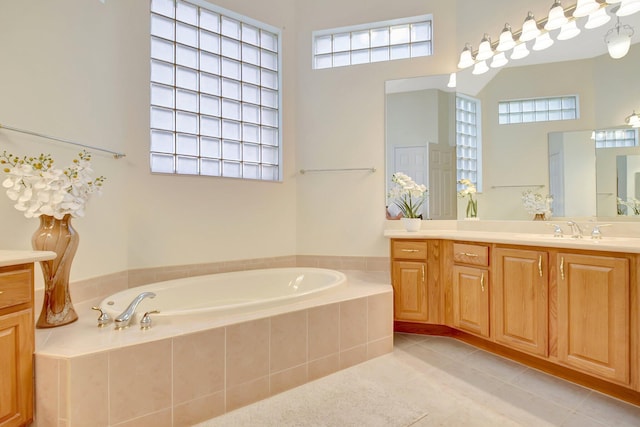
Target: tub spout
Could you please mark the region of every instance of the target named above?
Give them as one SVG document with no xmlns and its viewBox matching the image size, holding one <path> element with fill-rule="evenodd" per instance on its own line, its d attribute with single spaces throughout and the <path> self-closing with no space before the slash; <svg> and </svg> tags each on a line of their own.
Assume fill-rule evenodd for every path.
<svg viewBox="0 0 640 427">
<path fill-rule="evenodd" d="M 125 310 L 125 311 L 116 317 L 114 321 L 116 329 L 122 329 L 128 326 L 135 314 L 135 310 L 142 300 L 147 297 L 153 298 L 157 295 L 152 292 L 143 292 L 136 296 L 133 300 Z"/>
</svg>

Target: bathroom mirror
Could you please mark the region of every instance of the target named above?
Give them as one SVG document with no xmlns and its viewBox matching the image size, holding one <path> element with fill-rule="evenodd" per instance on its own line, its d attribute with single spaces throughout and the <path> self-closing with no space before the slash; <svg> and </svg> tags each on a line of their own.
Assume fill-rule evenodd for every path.
<svg viewBox="0 0 640 427">
<path fill-rule="evenodd" d="M 587 156 L 589 164 L 574 168 L 572 190 L 564 193 L 576 194 L 575 187 L 580 182 L 589 183 L 590 193 L 572 201 L 564 196 L 565 205 L 553 216 L 606 217 L 610 220 L 617 218 L 617 156 L 633 153 L 618 153 L 612 148 L 595 150 L 590 138 L 592 131 L 600 129 L 625 128 L 624 119 L 634 110 L 640 110 L 640 87 L 633 82 L 637 80 L 636 72 L 640 67 L 640 48 L 635 44 L 624 58 L 613 60 L 605 53 L 590 58 L 542 63 L 515 64 L 478 76 L 472 75 L 470 68 L 459 72 L 457 90 L 447 88 L 448 75 L 386 82 L 386 178 L 389 185 L 391 175 L 397 168 L 397 153 L 393 153 L 401 143 L 408 147 L 421 146 L 422 153 L 426 153 L 425 170 L 421 172 L 431 192 L 426 217 L 432 219 L 456 219 L 455 161 L 451 179 L 430 180 L 430 147 L 449 147 L 455 157 L 455 92 L 477 98 L 481 102 L 482 170 L 482 186 L 478 198 L 480 219 L 495 220 L 531 220 L 531 215 L 524 210 L 521 199 L 523 191 L 529 189 L 545 194 L 551 192 L 549 139 L 552 134 L 583 132 L 585 155 L 571 155 L 573 161 Z M 498 102 L 507 100 L 554 97 L 576 95 L 578 100 L 578 118 L 570 120 L 546 121 L 530 123 L 499 124 Z M 420 106 L 420 112 L 414 103 L 421 97 L 431 103 L 431 107 Z M 453 210 L 434 210 L 441 203 L 452 203 Z M 400 108 L 399 98 L 405 98 L 405 109 Z M 545 52 L 532 52 L 530 56 L 540 55 Z M 450 197 L 440 202 L 443 194 Z"/>
</svg>

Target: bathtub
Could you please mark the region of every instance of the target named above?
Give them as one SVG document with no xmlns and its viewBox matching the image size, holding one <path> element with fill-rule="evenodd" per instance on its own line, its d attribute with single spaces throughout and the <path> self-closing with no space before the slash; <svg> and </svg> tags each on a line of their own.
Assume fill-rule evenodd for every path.
<svg viewBox="0 0 640 427">
<path fill-rule="evenodd" d="M 140 286 L 115 293 L 104 299 L 99 305 L 110 315 L 115 316 L 123 312 L 134 298 L 142 292 L 153 292 L 157 296 L 144 299 L 138 306 L 137 313 L 154 310 L 160 311 L 153 316 L 168 317 L 191 315 L 225 313 L 260 309 L 283 303 L 317 296 L 336 289 L 346 284 L 346 278 L 343 273 L 333 270 L 314 268 L 274 268 L 213 274 L 166 281 Z"/>
</svg>

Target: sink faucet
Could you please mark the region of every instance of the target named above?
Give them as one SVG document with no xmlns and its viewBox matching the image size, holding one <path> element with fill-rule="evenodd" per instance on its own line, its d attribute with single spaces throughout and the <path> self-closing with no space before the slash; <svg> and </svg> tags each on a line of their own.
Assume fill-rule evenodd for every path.
<svg viewBox="0 0 640 427">
<path fill-rule="evenodd" d="M 135 310 L 142 300 L 147 297 L 153 298 L 157 295 L 152 292 L 143 292 L 136 296 L 133 300 L 125 310 L 119 315 L 114 320 L 116 329 L 122 329 L 128 326 L 135 314 Z"/>
<path fill-rule="evenodd" d="M 568 221 L 567 223 L 571 228 L 572 236 L 570 237 L 574 238 L 578 238 L 578 239 L 583 237 L 583 233 L 581 228 L 576 222 L 572 221 Z"/>
</svg>

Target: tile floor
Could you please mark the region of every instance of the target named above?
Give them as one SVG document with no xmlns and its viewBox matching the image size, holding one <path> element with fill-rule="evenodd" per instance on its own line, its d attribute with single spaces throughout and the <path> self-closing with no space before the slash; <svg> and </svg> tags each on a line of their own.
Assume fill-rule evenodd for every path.
<svg viewBox="0 0 640 427">
<path fill-rule="evenodd" d="M 393 427 L 456 426 L 561 426 L 565 427 L 640 426 L 640 407 L 627 404 L 491 354 L 453 339 L 405 334 L 395 334 L 394 353 L 385 355 L 199 424 L 198 427 L 269 426 L 341 426 Z"/>
</svg>

